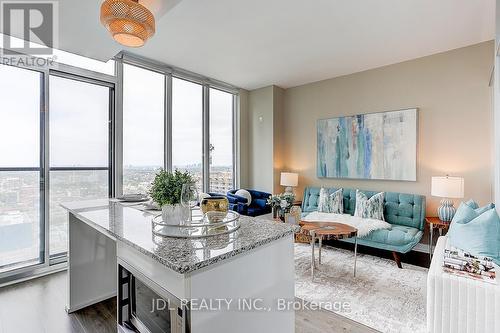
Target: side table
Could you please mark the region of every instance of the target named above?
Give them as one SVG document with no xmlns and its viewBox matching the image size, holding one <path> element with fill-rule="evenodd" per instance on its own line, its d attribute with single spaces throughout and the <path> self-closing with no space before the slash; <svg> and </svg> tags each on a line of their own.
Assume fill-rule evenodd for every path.
<svg viewBox="0 0 500 333">
<path fill-rule="evenodd" d="M 446 222 L 439 219 L 439 217 L 427 217 L 425 218 L 427 225 L 428 223 L 430 233 L 429 248 L 429 253 L 430 259 L 432 259 L 433 249 L 433 237 L 434 229 L 438 229 L 439 233 L 439 236 L 442 236 L 443 232 L 443 230 L 448 230 L 450 225 L 450 222 Z"/>
</svg>

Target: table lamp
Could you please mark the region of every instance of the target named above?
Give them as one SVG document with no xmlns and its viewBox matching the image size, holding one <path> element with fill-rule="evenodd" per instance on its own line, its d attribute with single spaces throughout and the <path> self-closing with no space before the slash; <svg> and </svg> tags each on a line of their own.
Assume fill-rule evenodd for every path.
<svg viewBox="0 0 500 333">
<path fill-rule="evenodd" d="M 296 173 L 282 172 L 281 174 L 280 181 L 280 185 L 286 187 L 285 189 L 285 193 L 293 193 L 293 191 L 292 187 L 296 187 L 298 184 L 298 174 Z"/>
<path fill-rule="evenodd" d="M 441 205 L 438 209 L 438 215 L 439 219 L 445 222 L 451 221 L 456 211 L 456 210 L 453 206 L 452 198 L 464 198 L 464 179 L 460 177 L 454 177 L 446 176 L 444 177 L 432 177 L 431 186 L 431 195 L 437 197 L 443 198 L 441 201 Z"/>
</svg>

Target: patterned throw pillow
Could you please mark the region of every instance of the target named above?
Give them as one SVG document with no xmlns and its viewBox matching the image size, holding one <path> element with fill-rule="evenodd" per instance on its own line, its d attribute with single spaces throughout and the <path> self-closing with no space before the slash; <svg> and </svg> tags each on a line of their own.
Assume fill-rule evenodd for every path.
<svg viewBox="0 0 500 333">
<path fill-rule="evenodd" d="M 340 189 L 331 194 L 329 194 L 328 190 L 321 187 L 318 202 L 318 212 L 342 214 L 343 212 L 343 191 L 344 190 Z"/>
<path fill-rule="evenodd" d="M 321 188 L 320 190 L 318 202 L 318 212 L 330 213 L 330 202 L 328 192 L 329 191 L 324 188 Z"/>
<path fill-rule="evenodd" d="M 384 220 L 383 210 L 384 206 L 384 191 L 373 195 L 369 200 L 365 194 L 358 190 L 356 190 L 356 203 L 354 216 L 365 218 L 369 218 L 373 219 Z"/>
<path fill-rule="evenodd" d="M 330 213 L 341 214 L 343 214 L 343 190 L 342 188 L 329 195 L 330 203 Z"/>
</svg>

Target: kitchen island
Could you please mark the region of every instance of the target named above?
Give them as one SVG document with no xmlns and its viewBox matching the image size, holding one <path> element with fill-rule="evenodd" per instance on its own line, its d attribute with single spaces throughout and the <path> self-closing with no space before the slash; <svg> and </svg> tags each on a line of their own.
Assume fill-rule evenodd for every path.
<svg viewBox="0 0 500 333">
<path fill-rule="evenodd" d="M 106 199 L 68 203 L 62 205 L 69 211 L 69 297 L 67 311 L 72 312 L 111 297 L 117 297 L 118 319 L 118 329 L 123 331 L 160 332 L 294 332 L 294 311 L 283 307 L 284 301 L 294 301 L 293 226 L 255 218 L 241 216 L 241 227 L 232 233 L 196 239 L 170 238 L 152 235 L 152 213 Z"/>
</svg>

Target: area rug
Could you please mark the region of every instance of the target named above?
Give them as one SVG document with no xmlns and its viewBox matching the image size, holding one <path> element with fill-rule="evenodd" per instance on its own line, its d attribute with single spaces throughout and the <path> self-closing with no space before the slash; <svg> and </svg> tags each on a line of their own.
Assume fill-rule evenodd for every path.
<svg viewBox="0 0 500 333">
<path fill-rule="evenodd" d="M 394 261 L 369 255 L 358 254 L 356 277 L 353 277 L 353 268 L 354 252 L 331 247 L 323 246 L 322 257 L 322 263 L 315 272 L 315 280 L 311 280 L 311 269 L 310 265 L 311 255 L 310 245 L 304 244 L 295 244 L 295 296 L 304 300 L 319 305 L 324 309 L 329 310 L 382 332 L 426 332 L 426 285 L 427 269 L 403 263 L 403 269 L 398 269 Z"/>
</svg>

